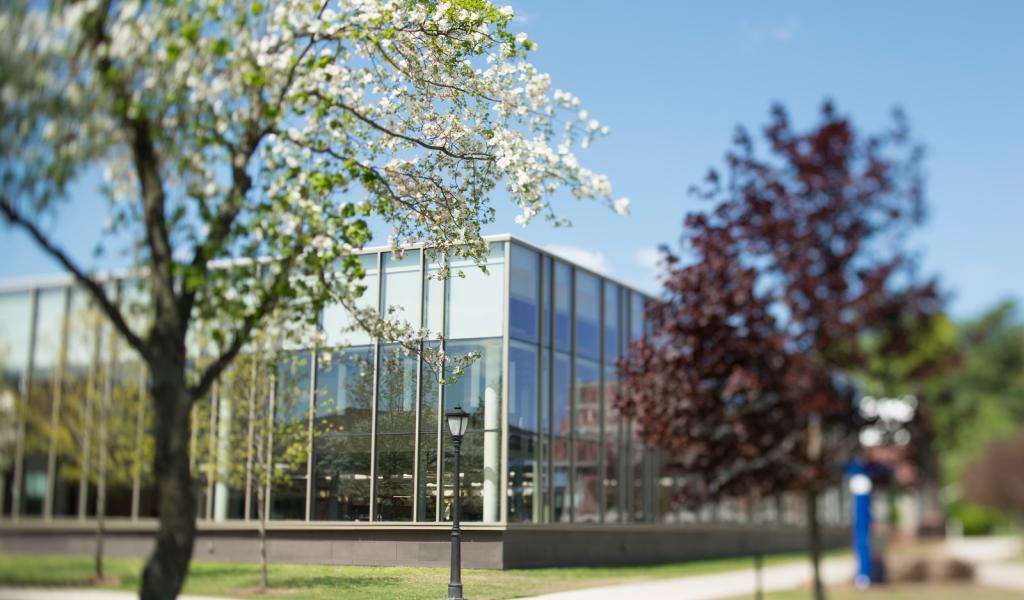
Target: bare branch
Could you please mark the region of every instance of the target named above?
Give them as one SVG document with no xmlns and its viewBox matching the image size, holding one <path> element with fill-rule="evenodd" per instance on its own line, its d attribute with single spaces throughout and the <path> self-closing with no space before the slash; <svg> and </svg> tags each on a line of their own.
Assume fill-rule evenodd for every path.
<svg viewBox="0 0 1024 600">
<path fill-rule="evenodd" d="M 18 226 L 27 232 L 45 252 L 54 258 L 71 273 L 77 282 L 88 291 L 118 331 L 133 348 L 142 356 L 148 359 L 150 354 L 148 345 L 130 328 L 120 310 L 110 299 L 99 282 L 91 277 L 65 252 L 54 243 L 37 225 L 26 218 L 16 209 L 6 195 L 0 195 L 0 210 L 11 224 Z"/>
</svg>

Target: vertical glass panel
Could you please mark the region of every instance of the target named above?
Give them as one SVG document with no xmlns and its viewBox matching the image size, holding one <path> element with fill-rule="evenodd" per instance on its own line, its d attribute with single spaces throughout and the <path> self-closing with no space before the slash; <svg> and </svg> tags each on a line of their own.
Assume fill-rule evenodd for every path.
<svg viewBox="0 0 1024 600">
<path fill-rule="evenodd" d="M 363 345 L 371 343 L 370 336 L 356 326 L 351 314 L 341 305 L 333 305 L 325 308 L 323 314 L 323 330 L 327 346 L 331 347 L 343 345 Z M 378 253 L 371 253 L 358 256 L 365 273 L 362 284 L 365 288 L 362 294 L 356 302 L 357 308 L 370 308 L 379 309 L 378 303 L 379 289 L 379 275 L 377 265 Z"/>
<path fill-rule="evenodd" d="M 503 335 L 504 303 L 504 242 L 495 242 L 490 244 L 490 250 L 485 264 L 487 271 L 485 272 L 471 260 L 463 258 L 452 258 L 451 263 L 451 276 L 448 282 L 447 327 L 449 339 L 497 337 Z"/>
<path fill-rule="evenodd" d="M 306 493 L 307 451 L 309 416 L 309 388 L 312 355 L 307 351 L 298 351 L 285 356 L 278 364 L 275 394 L 273 438 L 273 461 L 270 518 L 275 519 L 301 520 L 306 518 Z"/>
<path fill-rule="evenodd" d="M 555 435 L 568 437 L 571 433 L 572 425 L 570 418 L 570 404 L 569 399 L 571 382 L 570 377 L 570 357 L 566 354 L 556 352 L 554 356 L 552 406 L 552 429 Z"/>
<path fill-rule="evenodd" d="M 509 351 L 509 400 L 508 483 L 509 487 L 508 520 L 520 522 L 533 520 L 536 493 L 537 487 L 535 478 L 539 447 L 538 390 L 538 354 L 535 346 L 511 340 Z"/>
<path fill-rule="evenodd" d="M 620 336 L 619 323 L 619 310 L 620 306 L 619 297 L 620 287 L 612 282 L 605 281 L 604 286 L 604 360 L 606 365 L 615 365 L 619 355 Z"/>
<path fill-rule="evenodd" d="M 509 336 L 534 343 L 538 340 L 539 299 L 540 287 L 540 257 L 538 253 L 513 243 L 511 249 L 511 264 L 509 297 L 510 317 Z"/>
<path fill-rule="evenodd" d="M 553 431 L 552 454 L 552 521 L 557 522 L 569 522 L 571 518 L 571 510 L 572 500 L 570 486 L 570 465 L 571 455 L 570 440 L 572 424 L 569 406 L 571 380 L 569 356 L 559 352 L 555 352 L 552 376 L 552 425 Z"/>
<path fill-rule="evenodd" d="M 424 300 L 425 304 L 423 314 L 424 321 L 422 325 L 429 331 L 432 339 L 436 339 L 444 331 L 444 298 L 446 281 L 438 278 L 440 273 L 441 266 L 440 257 L 431 258 L 428 253 L 423 283 Z"/>
<path fill-rule="evenodd" d="M 413 519 L 413 483 L 415 444 L 416 391 L 417 381 L 416 357 L 408 354 L 399 345 L 387 345 L 380 348 L 377 421 L 376 519 L 383 521 L 408 521 Z"/>
<path fill-rule="evenodd" d="M 542 310 L 541 315 L 541 322 L 540 341 L 542 346 L 550 347 L 553 339 L 552 287 L 553 279 L 553 269 L 554 261 L 552 257 L 548 256 L 542 256 L 542 265 L 541 306 Z"/>
<path fill-rule="evenodd" d="M 0 366 L 3 370 L 0 391 L 0 471 L 2 471 L 0 502 L 4 516 L 11 514 L 13 496 L 12 492 L 16 438 L 18 426 L 18 407 L 23 391 L 23 381 L 28 362 L 29 340 L 32 308 L 31 295 L 26 292 L 0 294 Z"/>
<path fill-rule="evenodd" d="M 420 311 L 422 296 L 420 265 L 420 250 L 410 250 L 405 252 L 402 258 L 397 258 L 393 252 L 386 252 L 383 256 L 383 263 L 384 273 L 382 294 L 383 302 L 383 308 L 394 319 L 414 325 L 420 324 Z"/>
<path fill-rule="evenodd" d="M 421 386 L 419 440 L 419 464 L 417 516 L 415 520 L 428 522 L 437 520 L 438 483 L 437 482 L 439 427 L 443 427 L 439 420 L 440 385 L 438 372 L 434 371 L 429 362 L 424 360 L 421 365 Z M 437 343 L 425 345 L 430 349 L 437 349 Z M 447 433 L 441 432 L 442 437 Z"/>
<path fill-rule="evenodd" d="M 621 510 L 620 497 L 622 493 L 620 484 L 621 480 L 621 458 L 620 445 L 621 441 L 620 422 L 617 412 L 612 405 L 618 385 L 616 378 L 616 369 L 611 366 L 605 366 L 605 379 L 603 389 L 603 397 L 604 407 L 603 440 L 605 456 L 604 465 L 605 507 L 604 522 L 618 522 L 621 518 Z"/>
<path fill-rule="evenodd" d="M 313 517 L 318 520 L 369 521 L 370 495 L 370 453 L 373 386 L 373 349 L 369 345 L 331 352 L 318 366 L 317 390 L 313 440 L 315 484 L 313 503 Z"/>
<path fill-rule="evenodd" d="M 575 404 L 574 416 L 575 420 L 574 430 L 576 437 L 599 440 L 601 428 L 601 387 L 600 368 L 597 362 L 577 357 L 575 371 L 576 381 L 574 398 Z"/>
<path fill-rule="evenodd" d="M 576 319 L 576 355 L 600 361 L 601 325 L 601 280 L 593 275 L 577 269 L 575 283 Z"/>
<path fill-rule="evenodd" d="M 88 293 L 74 288 L 68 315 L 68 337 L 60 413 L 58 422 L 57 465 L 57 480 L 54 492 L 54 514 L 59 516 L 88 515 L 94 512 L 95 487 L 92 483 L 98 468 L 94 460 L 96 440 L 95 409 L 98 405 L 103 375 L 102 327 L 104 320 L 98 311 L 91 306 Z"/>
<path fill-rule="evenodd" d="M 630 470 L 632 489 L 631 507 L 632 511 L 632 521 L 637 522 L 644 522 L 646 518 L 645 476 L 646 472 L 646 449 L 638 434 L 639 425 L 631 420 L 630 425 L 631 437 Z"/>
<path fill-rule="evenodd" d="M 454 383 L 446 384 L 444 392 L 444 407 L 446 412 L 459 405 L 470 414 L 469 433 L 464 437 L 462 458 L 463 480 L 461 486 L 464 510 L 463 517 L 468 521 L 494 522 L 499 520 L 499 500 L 501 439 L 502 339 L 450 342 L 447 347 L 448 355 L 464 355 L 475 352 L 480 355 Z M 451 490 L 449 432 L 444 431 L 446 461 L 444 465 L 447 490 Z M 446 493 L 448 502 L 451 498 L 450 491 Z M 447 506 L 443 513 L 451 514 Z"/>
<path fill-rule="evenodd" d="M 553 337 L 555 349 L 567 352 L 571 351 L 572 322 L 571 318 L 572 300 L 572 269 L 568 264 L 555 260 L 554 265 L 553 281 L 554 309 Z"/>
<path fill-rule="evenodd" d="M 644 334 L 644 297 L 636 292 L 631 292 L 629 296 L 630 298 L 630 341 L 634 341 L 640 339 Z"/>
<path fill-rule="evenodd" d="M 136 452 L 139 405 L 143 397 L 143 365 L 136 360 L 134 354 L 115 332 L 111 331 L 115 351 L 111 358 L 111 365 L 106 376 L 110 377 L 109 390 L 105 390 L 97 414 L 103 425 L 103 433 L 106 439 L 100 442 L 105 447 L 106 515 L 116 517 L 130 517 L 132 513 L 133 491 L 133 477 L 139 457 Z"/>
<path fill-rule="evenodd" d="M 574 466 L 575 478 L 573 491 L 574 495 L 574 516 L 576 522 L 598 522 L 602 489 L 599 470 L 601 450 L 600 442 L 601 420 L 601 392 L 600 369 L 595 361 L 577 358 L 575 373 L 576 378 L 574 396 L 575 440 L 574 444 L 575 456 Z"/>
<path fill-rule="evenodd" d="M 52 425 L 53 405 L 59 383 L 57 379 L 60 357 L 64 304 L 64 289 L 49 289 L 39 291 L 37 303 L 35 344 L 31 377 L 25 380 L 30 384 L 25 402 L 21 407 L 24 423 L 21 515 L 39 516 L 43 514 L 48 483 L 48 459 L 51 435 L 55 432 Z"/>
<path fill-rule="evenodd" d="M 266 404 L 265 392 L 260 392 L 261 387 L 265 390 L 265 382 L 260 381 L 261 371 L 266 372 L 266 366 L 253 354 L 241 354 L 219 380 L 217 391 L 217 444 L 216 448 L 214 505 L 212 517 L 214 521 L 245 518 L 245 487 L 250 478 L 258 483 L 259 469 L 253 470 L 252 463 L 262 460 L 258 452 L 261 444 L 253 444 L 260 417 Z M 253 493 L 249 503 L 258 503 L 257 493 Z M 253 426 L 250 437 L 250 422 Z"/>
<path fill-rule="evenodd" d="M 541 350 L 540 375 L 540 411 L 539 420 L 541 429 L 539 460 L 540 464 L 539 493 L 540 522 L 551 522 L 551 501 L 553 487 L 551 473 L 552 450 L 551 437 L 552 427 L 551 398 L 551 352 L 542 346 Z"/>
</svg>

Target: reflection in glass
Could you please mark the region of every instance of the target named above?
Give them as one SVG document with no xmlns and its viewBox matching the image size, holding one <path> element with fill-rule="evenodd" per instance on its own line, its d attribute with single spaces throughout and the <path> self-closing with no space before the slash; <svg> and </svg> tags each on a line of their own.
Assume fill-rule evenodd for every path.
<svg viewBox="0 0 1024 600">
<path fill-rule="evenodd" d="M 644 334 L 644 297 L 634 291 L 629 294 L 630 300 L 629 308 L 630 312 L 630 341 L 634 341 L 640 339 Z"/>
<path fill-rule="evenodd" d="M 376 521 L 412 521 L 413 478 L 415 447 L 416 357 L 408 354 L 399 345 L 387 345 L 380 348 L 377 419 L 376 470 Z"/>
<path fill-rule="evenodd" d="M 537 342 L 538 336 L 539 301 L 539 272 L 540 256 L 535 252 L 514 243 L 511 247 L 511 265 L 509 295 L 510 327 L 509 333 L 511 337 L 531 342 Z"/>
<path fill-rule="evenodd" d="M 440 389 L 439 374 L 432 369 L 429 362 L 424 360 L 421 367 L 421 404 L 419 438 L 419 463 L 417 521 L 437 521 L 438 493 L 437 477 L 439 432 L 443 431 L 443 426 L 439 420 L 439 407 Z M 436 349 L 437 344 L 426 344 L 427 349 Z"/>
<path fill-rule="evenodd" d="M 420 250 L 407 250 L 401 258 L 397 258 L 394 252 L 384 252 L 382 259 L 384 272 L 382 294 L 383 310 L 388 311 L 393 319 L 415 325 L 419 325 L 422 294 L 421 289 Z"/>
<path fill-rule="evenodd" d="M 356 325 L 351 315 L 341 304 L 326 307 L 323 312 L 322 319 L 322 326 L 327 346 L 354 345 L 362 345 L 371 343 L 370 336 Z M 377 264 L 378 258 L 378 253 L 367 253 L 358 257 L 365 273 L 361 284 L 366 288 L 356 302 L 357 308 L 371 308 L 379 310 L 379 276 Z"/>
<path fill-rule="evenodd" d="M 463 492 L 469 506 L 479 506 L 479 510 L 469 509 L 464 516 L 468 520 L 482 520 L 487 523 L 499 520 L 499 497 L 501 441 L 501 401 L 502 375 L 501 371 L 502 339 L 481 340 L 452 342 L 447 345 L 447 353 L 454 356 L 475 353 L 480 355 L 454 383 L 445 384 L 444 393 L 444 410 L 448 411 L 459 405 L 470 414 L 469 433 L 465 436 L 462 447 L 463 455 L 462 463 L 468 478 L 463 480 Z M 445 462 L 445 474 L 446 490 L 450 501 L 451 479 L 448 470 L 449 462 Z M 445 439 L 445 452 L 450 453 L 449 443 Z"/>
<path fill-rule="evenodd" d="M 373 349 L 365 346 L 329 352 L 318 368 L 316 403 L 313 443 L 313 460 L 315 480 L 313 518 L 319 520 L 365 521 L 370 519 L 370 453 L 373 382 Z"/>
<path fill-rule="evenodd" d="M 568 264 L 555 260 L 554 265 L 553 281 L 554 309 L 553 337 L 555 349 L 567 352 L 571 351 L 572 322 L 571 318 L 572 302 L 572 269 Z"/>
<path fill-rule="evenodd" d="M 533 520 L 536 486 L 535 478 L 539 436 L 538 407 L 538 395 L 537 351 L 534 346 L 512 340 L 509 349 L 509 417 L 508 464 L 509 468 L 508 483 L 509 488 L 508 521 L 528 521 Z"/>
<path fill-rule="evenodd" d="M 275 391 L 273 445 L 273 480 L 271 492 L 270 519 L 305 520 L 306 512 L 306 476 L 307 454 L 306 443 L 309 418 L 309 386 L 312 355 L 307 351 L 298 351 L 287 355 L 278 364 Z"/>
<path fill-rule="evenodd" d="M 497 337 L 503 334 L 504 290 L 504 245 L 501 241 L 490 244 L 490 250 L 485 265 L 486 273 L 470 259 L 456 257 L 450 260 L 451 276 L 447 283 L 448 288 L 447 321 L 448 339 Z"/>
<path fill-rule="evenodd" d="M 604 284 L 604 361 L 606 365 L 614 365 L 619 357 L 620 336 L 619 317 L 619 309 L 620 305 L 619 298 L 620 290 L 619 286 L 607 280 Z"/>
<path fill-rule="evenodd" d="M 601 326 L 601 307 L 600 303 L 601 281 L 595 276 L 581 270 L 577 269 L 575 282 L 576 318 L 576 355 L 596 360 L 600 360 Z"/>
<path fill-rule="evenodd" d="M 0 457 L 0 469 L 2 473 L 0 480 L 0 503 L 3 515 L 10 515 L 15 494 L 12 493 L 14 482 L 14 464 L 18 423 L 18 405 L 24 391 L 23 387 L 28 363 L 29 342 L 32 311 L 32 298 L 29 292 L 0 293 L 0 366 L 3 370 L 0 386 Z"/>
<path fill-rule="evenodd" d="M 575 371 L 576 381 L 574 397 L 575 434 L 574 517 L 576 522 L 595 522 L 599 519 L 600 498 L 601 494 L 599 472 L 601 450 L 600 446 L 601 414 L 601 391 L 600 370 L 596 362 L 577 357 Z"/>
<path fill-rule="evenodd" d="M 552 396 L 553 439 L 552 452 L 552 521 L 557 522 L 570 522 L 572 499 L 570 489 L 570 452 L 571 418 L 569 404 L 571 380 L 569 356 L 559 352 L 555 352 L 552 376 L 553 391 Z"/>
</svg>

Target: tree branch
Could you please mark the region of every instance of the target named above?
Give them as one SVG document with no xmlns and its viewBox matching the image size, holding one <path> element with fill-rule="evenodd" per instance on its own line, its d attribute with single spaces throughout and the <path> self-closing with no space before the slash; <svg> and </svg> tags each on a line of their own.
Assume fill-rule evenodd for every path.
<svg viewBox="0 0 1024 600">
<path fill-rule="evenodd" d="M 198 383 L 190 388 L 190 392 L 193 402 L 206 395 L 212 385 L 235 358 L 247 342 L 251 340 L 253 330 L 265 316 L 274 310 L 281 298 L 281 294 L 275 292 L 279 285 L 287 280 L 290 276 L 293 264 L 299 255 L 293 254 L 281 261 L 281 268 L 274 280 L 269 286 L 270 292 L 265 292 L 257 307 L 245 317 L 236 330 L 233 339 L 226 349 L 203 372 Z"/>
<path fill-rule="evenodd" d="M 76 281 L 88 291 L 118 331 L 135 350 L 144 358 L 149 358 L 149 346 L 130 328 L 120 310 L 110 299 L 100 284 L 84 272 L 66 252 L 56 246 L 40 228 L 19 212 L 5 195 L 0 195 L 0 209 L 10 224 L 18 226 L 25 230 L 45 252 L 54 258 L 68 271 L 72 274 Z"/>
</svg>

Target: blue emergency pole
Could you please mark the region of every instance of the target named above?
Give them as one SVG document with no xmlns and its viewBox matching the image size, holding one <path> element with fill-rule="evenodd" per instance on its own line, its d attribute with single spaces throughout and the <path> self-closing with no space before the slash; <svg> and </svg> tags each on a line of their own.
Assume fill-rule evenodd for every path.
<svg viewBox="0 0 1024 600">
<path fill-rule="evenodd" d="M 849 470 L 849 488 L 854 498 L 852 526 L 853 542 L 853 548 L 858 562 L 854 582 L 855 586 L 861 589 L 869 587 L 872 581 L 871 524 L 871 503 L 872 481 L 865 471 L 863 465 L 853 464 Z"/>
</svg>

